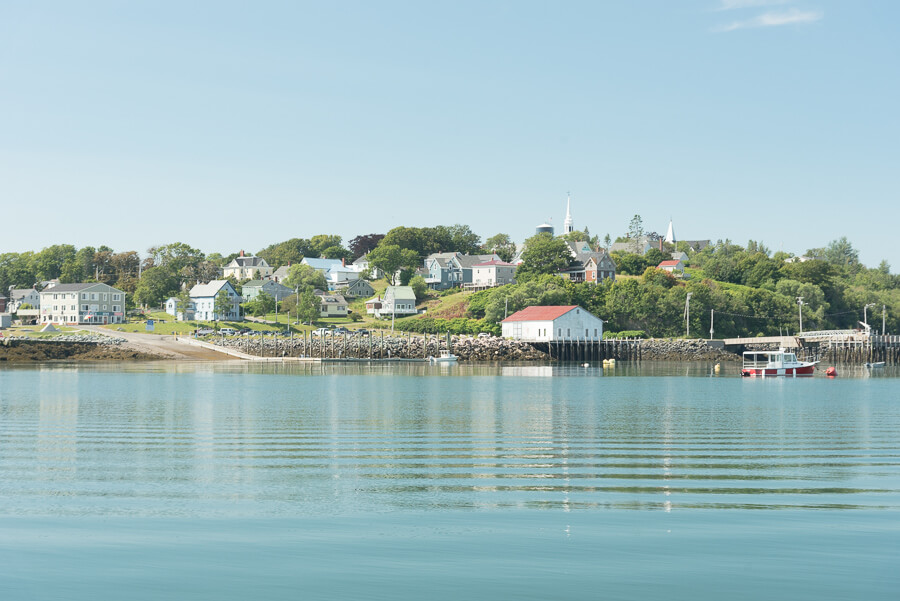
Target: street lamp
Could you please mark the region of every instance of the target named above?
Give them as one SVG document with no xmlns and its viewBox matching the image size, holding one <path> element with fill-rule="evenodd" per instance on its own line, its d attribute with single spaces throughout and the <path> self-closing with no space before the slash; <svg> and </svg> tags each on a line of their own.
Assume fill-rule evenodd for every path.
<svg viewBox="0 0 900 601">
<path fill-rule="evenodd" d="M 867 321 L 867 309 L 870 307 L 874 307 L 878 305 L 875 303 L 868 303 L 864 305 L 864 318 L 863 322 L 865 325 L 868 332 L 869 329 Z"/>
</svg>

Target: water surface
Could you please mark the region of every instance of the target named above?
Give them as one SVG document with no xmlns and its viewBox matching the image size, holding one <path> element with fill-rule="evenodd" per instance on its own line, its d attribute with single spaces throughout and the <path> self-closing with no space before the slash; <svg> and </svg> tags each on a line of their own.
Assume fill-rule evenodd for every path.
<svg viewBox="0 0 900 601">
<path fill-rule="evenodd" d="M 838 378 L 741 380 L 729 366 L 717 377 L 709 365 L 647 364 L 604 370 L 595 366 L 262 365 L 222 364 L 49 365 L 0 370 L 0 587 L 10 599 L 184 598 L 549 599 L 897 599 L 900 520 L 900 380 L 894 370 L 847 370 Z"/>
</svg>

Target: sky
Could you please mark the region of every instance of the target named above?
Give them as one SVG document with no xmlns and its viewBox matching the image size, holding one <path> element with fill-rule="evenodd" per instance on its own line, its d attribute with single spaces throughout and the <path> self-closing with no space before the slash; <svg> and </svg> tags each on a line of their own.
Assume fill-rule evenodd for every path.
<svg viewBox="0 0 900 601">
<path fill-rule="evenodd" d="M 62 242 L 144 252 L 152 246 L 181 240 L 210 253 L 255 252 L 277 241 L 326 233 L 351 237 L 407 226 L 465 223 L 484 238 L 503 232 L 521 242 L 547 219 L 561 231 L 569 193 L 576 228 L 614 237 L 624 234 L 633 215 L 640 214 L 646 229 L 664 234 L 671 217 L 677 239 L 729 239 L 743 246 L 750 238 L 795 255 L 846 235 L 869 267 L 887 259 L 894 274 L 900 269 L 900 245 L 891 238 L 900 222 L 900 38 L 897 34 L 900 3 L 890 0 L 666 0 L 562 2 L 410 2 L 49 1 L 0 4 L 0 252 L 22 252 Z"/>
</svg>

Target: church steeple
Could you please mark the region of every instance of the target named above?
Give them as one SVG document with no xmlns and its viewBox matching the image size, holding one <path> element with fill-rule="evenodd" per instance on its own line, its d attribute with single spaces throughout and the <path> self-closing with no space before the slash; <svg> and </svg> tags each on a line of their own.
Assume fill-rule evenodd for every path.
<svg viewBox="0 0 900 601">
<path fill-rule="evenodd" d="M 670 217 L 670 221 L 666 235 L 664 239 L 667 243 L 673 244 L 676 242 L 674 232 L 672 219 Z"/>
<path fill-rule="evenodd" d="M 564 233 L 566 234 L 570 233 L 574 231 L 574 222 L 570 210 L 570 194 L 567 193 L 567 211 L 566 216 L 564 222 Z"/>
</svg>

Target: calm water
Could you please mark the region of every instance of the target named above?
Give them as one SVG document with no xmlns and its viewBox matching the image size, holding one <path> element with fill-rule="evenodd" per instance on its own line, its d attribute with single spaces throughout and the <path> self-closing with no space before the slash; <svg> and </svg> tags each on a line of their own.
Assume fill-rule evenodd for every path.
<svg viewBox="0 0 900 601">
<path fill-rule="evenodd" d="M 708 366 L 655 365 L 604 372 L 596 367 L 336 366 L 298 367 L 163 363 L 109 367 L 37 367 L 0 370 L 0 599 L 701 599 L 899 599 L 900 591 L 900 372 L 849 371 L 836 378 L 746 380 L 732 375 L 713 377 Z"/>
</svg>

